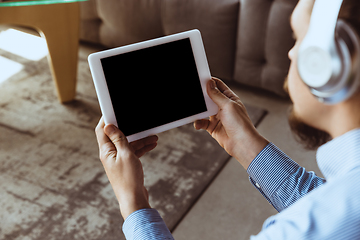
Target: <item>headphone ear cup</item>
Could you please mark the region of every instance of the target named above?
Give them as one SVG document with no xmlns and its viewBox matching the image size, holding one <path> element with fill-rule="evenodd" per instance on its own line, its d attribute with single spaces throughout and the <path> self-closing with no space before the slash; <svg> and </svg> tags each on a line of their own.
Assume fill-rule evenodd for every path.
<svg viewBox="0 0 360 240">
<path fill-rule="evenodd" d="M 359 89 L 360 83 L 360 38 L 356 31 L 347 23 L 339 18 L 336 26 L 335 35 L 328 51 L 317 50 L 317 47 L 309 47 L 301 52 L 299 52 L 298 63 L 298 69 L 303 82 L 308 85 L 313 95 L 318 98 L 319 101 L 328 104 L 336 104 L 348 99 Z M 319 70 L 319 74 L 314 71 L 314 73 L 309 72 L 309 66 L 306 70 L 306 64 L 315 65 L 311 63 L 311 58 L 307 57 L 305 53 L 311 54 L 315 49 L 325 57 L 321 57 L 325 63 L 317 64 L 319 66 L 325 66 L 323 72 Z"/>
<path fill-rule="evenodd" d="M 298 57 L 298 67 L 299 73 L 304 83 L 310 87 L 316 89 L 322 88 L 328 84 L 333 74 L 332 57 L 330 53 L 321 48 L 317 46 L 311 46 L 301 50 Z"/>
<path fill-rule="evenodd" d="M 337 47 L 342 64 L 342 71 L 339 77 L 336 82 L 336 85 L 341 85 L 334 88 L 338 89 L 341 88 L 342 92 L 346 92 L 345 96 L 344 96 L 342 101 L 347 99 L 351 97 L 358 89 L 360 84 L 360 38 L 356 31 L 348 23 L 343 20 L 339 19 L 337 24 L 336 31 L 335 39 Z"/>
</svg>

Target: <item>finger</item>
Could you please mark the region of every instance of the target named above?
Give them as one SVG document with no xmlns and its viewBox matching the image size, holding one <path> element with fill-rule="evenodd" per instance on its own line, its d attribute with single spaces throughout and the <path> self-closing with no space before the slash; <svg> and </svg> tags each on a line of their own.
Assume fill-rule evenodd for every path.
<svg viewBox="0 0 360 240">
<path fill-rule="evenodd" d="M 221 92 L 217 86 L 217 81 L 212 79 L 213 80 L 209 80 L 207 86 L 207 92 L 209 96 L 214 102 L 216 104 L 217 104 L 220 109 L 227 103 L 231 100 L 225 95 Z"/>
<path fill-rule="evenodd" d="M 204 119 L 195 121 L 194 124 L 195 129 L 198 130 L 202 129 L 207 131 L 210 134 L 214 133 L 213 132 L 219 124 L 220 120 L 215 116 L 210 116 L 210 120 Z"/>
<path fill-rule="evenodd" d="M 221 121 L 217 118 L 216 114 L 215 116 L 211 116 L 210 118 L 209 125 L 208 125 L 206 130 L 208 130 L 206 131 L 212 135 L 213 132 L 219 124 L 220 122 Z"/>
<path fill-rule="evenodd" d="M 126 137 L 117 127 L 111 124 L 105 126 L 104 131 L 105 133 L 111 141 L 115 146 L 117 151 L 119 152 L 124 151 L 130 151 L 130 146 Z"/>
<path fill-rule="evenodd" d="M 106 135 L 104 132 L 105 123 L 104 122 L 103 117 L 101 117 L 98 124 L 95 129 L 95 131 L 99 147 L 100 150 L 104 144 L 106 144 L 111 141 Z"/>
<path fill-rule="evenodd" d="M 157 146 L 157 142 L 147 145 L 140 149 L 136 151 L 135 150 L 135 155 L 139 158 L 143 156 L 146 153 L 152 150 Z"/>
<path fill-rule="evenodd" d="M 147 145 L 149 145 L 157 142 L 158 140 L 158 136 L 154 135 L 152 136 L 146 137 L 146 138 L 135 141 L 130 143 L 130 145 L 134 151 L 135 152 Z"/>
<path fill-rule="evenodd" d="M 210 123 L 211 122 L 207 119 L 202 119 L 200 120 L 196 120 L 194 123 L 194 128 L 197 130 L 204 129 L 202 130 L 207 130 L 208 127 Z"/>
<path fill-rule="evenodd" d="M 227 97 L 232 100 L 237 101 L 235 100 L 239 100 L 239 98 L 225 83 L 219 79 L 215 77 L 211 78 L 216 82 L 216 85 L 219 90 Z"/>
</svg>

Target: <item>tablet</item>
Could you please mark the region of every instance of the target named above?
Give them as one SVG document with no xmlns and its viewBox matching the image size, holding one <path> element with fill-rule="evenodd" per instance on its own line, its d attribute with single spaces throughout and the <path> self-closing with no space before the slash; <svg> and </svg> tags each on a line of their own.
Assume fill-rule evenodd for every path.
<svg viewBox="0 0 360 240">
<path fill-rule="evenodd" d="M 193 122 L 214 115 L 218 112 L 218 107 L 209 97 L 206 90 L 206 85 L 211 76 L 201 36 L 197 29 L 185 32 L 108 50 L 90 54 L 88 60 L 101 110 L 106 124 L 115 124 L 125 135 L 129 142 L 152 135 Z"/>
</svg>

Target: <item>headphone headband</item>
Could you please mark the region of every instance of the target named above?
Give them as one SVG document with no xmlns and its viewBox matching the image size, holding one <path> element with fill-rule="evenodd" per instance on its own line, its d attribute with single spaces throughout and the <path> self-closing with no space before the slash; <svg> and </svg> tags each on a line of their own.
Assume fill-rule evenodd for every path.
<svg viewBox="0 0 360 240">
<path fill-rule="evenodd" d="M 310 46 L 317 46 L 327 51 L 331 48 L 332 41 L 334 43 L 336 25 L 339 14 L 343 1 L 344 0 L 316 0 L 313 9 L 312 13 L 309 27 L 307 35 L 302 44 L 302 48 L 306 48 Z"/>
</svg>

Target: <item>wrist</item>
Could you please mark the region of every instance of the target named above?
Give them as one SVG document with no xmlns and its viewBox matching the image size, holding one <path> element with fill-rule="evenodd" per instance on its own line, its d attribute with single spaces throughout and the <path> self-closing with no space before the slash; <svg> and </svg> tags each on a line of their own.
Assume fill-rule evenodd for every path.
<svg viewBox="0 0 360 240">
<path fill-rule="evenodd" d="M 136 196 L 136 195 L 127 194 L 126 197 L 122 197 L 121 201 L 119 201 L 120 211 L 122 215 L 124 220 L 131 214 L 136 211 L 141 209 L 150 208 L 152 208 L 151 207 L 146 196 L 144 195 L 140 195 Z"/>
<path fill-rule="evenodd" d="M 269 144 L 269 141 L 256 132 L 256 134 L 255 134 L 250 137 L 249 137 L 244 141 L 238 141 L 236 154 L 233 156 L 244 168 L 246 170 L 259 153 Z"/>
<path fill-rule="evenodd" d="M 148 204 L 138 205 L 125 206 L 121 204 L 120 203 L 120 208 L 121 216 L 122 214 L 124 220 L 130 215 L 135 212 L 142 209 L 151 208 L 149 204 L 147 203 Z"/>
</svg>

